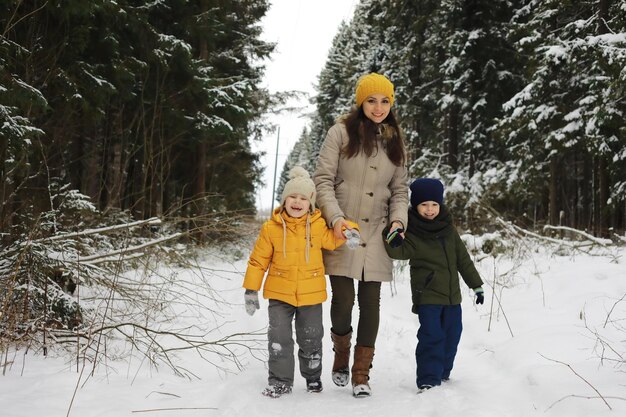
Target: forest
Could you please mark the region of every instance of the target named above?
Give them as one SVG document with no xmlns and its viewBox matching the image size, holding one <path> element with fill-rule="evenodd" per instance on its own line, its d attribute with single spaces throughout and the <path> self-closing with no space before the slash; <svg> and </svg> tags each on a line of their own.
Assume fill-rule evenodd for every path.
<svg viewBox="0 0 626 417">
<path fill-rule="evenodd" d="M 183 210 L 198 215 L 206 211 L 252 209 L 254 190 L 260 169 L 257 156 L 250 151 L 250 142 L 257 139 L 263 127 L 262 119 L 270 100 L 268 93 L 259 87 L 263 73 L 262 60 L 270 54 L 274 46 L 261 41 L 259 20 L 267 11 L 268 1 L 170 1 L 164 2 L 59 0 L 55 1 L 3 1 L 0 19 L 3 34 L 0 46 L 2 145 L 0 149 L 0 223 L 2 230 L 13 235 L 30 229 L 42 214 L 57 209 L 65 193 L 75 191 L 85 196 L 100 212 L 125 211 L 134 218 L 142 219 Z M 206 197 L 213 194 L 221 195 L 220 202 Z"/>
<path fill-rule="evenodd" d="M 320 73 L 315 115 L 287 161 L 280 184 L 284 184 L 289 167 L 300 164 L 312 170 L 327 129 L 352 106 L 355 82 L 361 74 L 374 71 L 387 75 L 396 85 L 396 102 L 394 106 L 406 135 L 411 175 L 440 177 L 448 188 L 446 199 L 466 228 L 478 230 L 488 226 L 487 214 L 495 212 L 532 229 L 548 225 L 571 227 L 605 237 L 623 233 L 626 225 L 626 126 L 624 119 L 626 107 L 626 2 L 605 0 L 593 1 L 542 0 L 510 1 L 455 0 L 431 1 L 364 1 L 358 3 L 352 20 L 341 27 L 334 39 L 327 62 Z"/>
<path fill-rule="evenodd" d="M 98 284 L 120 291 L 120 283 L 109 280 L 151 248 L 158 248 L 176 262 L 184 261 L 171 249 L 176 241 L 187 245 L 232 243 L 255 215 L 254 196 L 264 168 L 251 145 L 273 128 L 271 117 L 287 100 L 291 92 L 272 94 L 261 86 L 265 60 L 270 57 L 275 45 L 262 41 L 260 21 L 272 3 L 267 0 L 114 0 L 7 0 L 0 5 L 0 305 L 0 343 L 39 334 L 40 329 L 73 329 L 84 324 L 89 313 L 73 296 L 77 286 Z M 493 229 L 495 216 L 540 233 L 552 233 L 545 226 L 573 229 L 602 239 L 625 240 L 626 220 L 626 1 L 620 0 L 360 0 L 351 19 L 340 26 L 318 79 L 315 111 L 282 170 L 279 193 L 291 166 L 302 165 L 311 172 L 328 128 L 353 105 L 355 81 L 365 72 L 385 73 L 396 84 L 395 110 L 405 134 L 411 177 L 436 176 L 447 185 L 446 202 L 453 208 L 459 227 L 478 233 Z M 132 299 L 142 299 L 131 285 L 123 288 Z"/>
</svg>

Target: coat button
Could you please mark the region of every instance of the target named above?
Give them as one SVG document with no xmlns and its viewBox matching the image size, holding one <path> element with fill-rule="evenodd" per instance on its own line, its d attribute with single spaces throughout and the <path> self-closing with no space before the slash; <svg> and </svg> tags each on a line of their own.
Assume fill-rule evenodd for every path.
<svg viewBox="0 0 626 417">
<path fill-rule="evenodd" d="M 369 192 L 367 193 L 366 194 L 366 195 L 373 196 L 373 192 Z"/>
</svg>

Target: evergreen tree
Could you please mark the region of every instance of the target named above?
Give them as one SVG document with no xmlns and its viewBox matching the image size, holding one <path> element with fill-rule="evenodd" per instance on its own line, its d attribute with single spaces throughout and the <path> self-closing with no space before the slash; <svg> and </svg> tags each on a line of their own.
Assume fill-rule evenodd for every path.
<svg viewBox="0 0 626 417">
<path fill-rule="evenodd" d="M 600 29 L 605 25 L 623 33 L 623 11 L 616 2 L 606 10 L 605 18 L 600 18 L 599 3 L 580 2 L 530 1 L 515 17 L 524 34 L 519 41 L 520 49 L 532 57 L 528 67 L 528 84 L 507 103 L 508 114 L 502 123 L 511 152 L 507 165 L 514 195 L 521 200 L 538 200 L 540 208 L 548 209 L 548 221 L 554 225 L 562 221 L 561 212 L 565 215 L 565 222 L 581 228 L 595 227 L 597 233 L 606 234 L 609 187 L 612 195 L 612 210 L 618 208 L 615 204 L 624 201 L 623 194 L 619 195 L 624 179 L 622 159 L 626 141 L 622 124 L 626 104 L 614 94 L 624 94 L 624 83 L 620 75 L 626 65 L 625 39 Z"/>
<path fill-rule="evenodd" d="M 290 152 L 283 166 L 276 190 L 277 199 L 280 200 L 285 185 L 289 178 L 289 173 L 292 168 L 296 166 L 300 166 L 309 172 L 312 177 L 315 167 L 316 158 L 312 158 L 312 141 L 308 129 L 304 128 L 298 140 Z"/>
<path fill-rule="evenodd" d="M 15 211 L 28 212 L 33 220 L 39 212 L 52 209 L 49 197 L 31 190 L 49 188 L 51 178 L 55 178 L 89 196 L 100 209 L 127 209 L 139 217 L 151 216 L 212 193 L 222 194 L 223 198 L 197 207 L 196 213 L 225 207 L 230 209 L 253 208 L 254 187 L 259 181 L 261 169 L 258 157 L 250 151 L 250 141 L 259 138 L 263 127 L 262 115 L 269 101 L 268 92 L 259 87 L 263 71 L 261 61 L 274 47 L 260 40 L 260 20 L 268 8 L 268 1 L 254 0 L 226 3 L 215 0 L 188 1 L 170 0 L 160 2 L 121 0 L 117 2 L 68 0 L 61 5 L 47 1 L 8 1 L 0 5 L 0 22 L 4 35 L 0 40 L 1 116 L 7 120 L 2 128 L 8 139 L 0 148 L 3 181 L 15 186 L 2 192 L 0 223 L 7 224 Z"/>
<path fill-rule="evenodd" d="M 311 123 L 312 155 L 316 156 L 327 131 L 337 116 L 352 106 L 354 83 L 362 73 L 374 71 L 390 76 L 396 87 L 395 109 L 407 138 L 411 176 L 440 176 L 448 186 L 448 203 L 469 211 L 455 210 L 469 220 L 475 217 L 470 209 L 475 203 L 484 202 L 512 216 L 529 215 L 537 220 L 591 229 L 600 234 L 606 234 L 609 226 L 624 228 L 625 221 L 625 171 L 623 86 L 625 13 L 623 2 L 601 0 L 590 2 L 522 0 L 508 1 L 460 0 L 428 0 L 419 2 L 364 0 L 357 5 L 352 20 L 340 28 L 319 78 L 316 113 Z"/>
</svg>

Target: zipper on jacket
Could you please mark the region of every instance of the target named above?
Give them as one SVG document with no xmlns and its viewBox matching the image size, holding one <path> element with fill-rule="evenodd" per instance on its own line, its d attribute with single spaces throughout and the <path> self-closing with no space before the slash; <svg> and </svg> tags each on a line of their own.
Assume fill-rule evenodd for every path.
<svg viewBox="0 0 626 417">
<path fill-rule="evenodd" d="M 443 238 L 439 238 L 439 240 L 442 246 L 446 259 L 446 263 L 448 267 L 449 277 L 449 303 L 452 304 L 452 278 L 453 280 L 450 262 L 446 248 L 445 243 L 445 239 Z"/>
</svg>

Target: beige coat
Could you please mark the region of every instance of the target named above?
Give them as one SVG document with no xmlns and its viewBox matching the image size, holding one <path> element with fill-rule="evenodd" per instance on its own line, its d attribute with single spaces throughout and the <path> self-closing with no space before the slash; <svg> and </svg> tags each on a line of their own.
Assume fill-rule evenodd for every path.
<svg viewBox="0 0 626 417">
<path fill-rule="evenodd" d="M 334 251 L 323 251 L 326 274 L 350 277 L 367 281 L 392 281 L 392 261 L 386 253 L 381 235 L 386 225 L 394 221 L 400 221 L 406 228 L 407 222 L 408 194 L 407 171 L 405 166 L 398 167 L 390 161 L 384 149 L 384 139 L 379 139 L 379 151 L 375 151 L 369 158 L 362 152 L 349 159 L 340 156 L 340 152 L 348 143 L 348 135 L 344 124 L 339 122 L 330 129 L 321 148 L 313 178 L 317 191 L 317 204 L 328 224 L 332 225 L 337 218 L 341 217 L 359 224 L 362 242 L 361 247 L 355 250 L 351 250 L 344 246 Z"/>
</svg>

